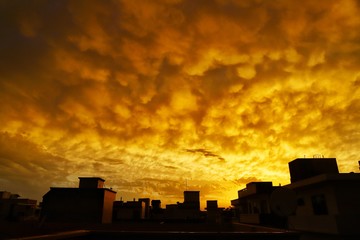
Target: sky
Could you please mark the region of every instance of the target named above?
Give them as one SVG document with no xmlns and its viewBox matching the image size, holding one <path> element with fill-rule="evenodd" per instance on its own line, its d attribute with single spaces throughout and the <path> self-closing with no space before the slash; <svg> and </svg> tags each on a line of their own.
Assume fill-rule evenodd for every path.
<svg viewBox="0 0 360 240">
<path fill-rule="evenodd" d="M 183 190 L 200 190 L 202 206 L 206 200 L 218 200 L 220 206 L 227 207 L 246 183 L 254 181 L 273 181 L 274 185 L 290 183 L 288 162 L 300 157 L 319 155 L 337 158 L 340 172 L 359 172 L 360 124 L 360 0 L 301 0 L 242 0 L 126 0 L 122 1 L 82 0 L 73 1 L 57 0 L 0 0 L 0 189 L 40 200 L 50 187 L 78 187 L 78 176 L 97 176 L 106 179 L 105 186 L 117 191 L 117 199 L 129 200 L 142 197 L 161 199 L 163 205 L 183 201 Z"/>
</svg>

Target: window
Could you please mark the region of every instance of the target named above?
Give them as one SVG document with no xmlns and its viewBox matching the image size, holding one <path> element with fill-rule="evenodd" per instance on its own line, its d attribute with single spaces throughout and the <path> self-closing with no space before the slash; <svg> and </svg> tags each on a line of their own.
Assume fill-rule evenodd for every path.
<svg viewBox="0 0 360 240">
<path fill-rule="evenodd" d="M 322 193 L 321 195 L 314 195 L 311 197 L 312 203 L 313 211 L 315 215 L 324 215 L 328 214 L 328 211 L 325 197 Z"/>
</svg>

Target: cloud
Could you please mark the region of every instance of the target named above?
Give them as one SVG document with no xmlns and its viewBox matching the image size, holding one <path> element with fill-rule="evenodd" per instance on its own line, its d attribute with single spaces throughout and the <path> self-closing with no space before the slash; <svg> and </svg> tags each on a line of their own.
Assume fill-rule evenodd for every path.
<svg viewBox="0 0 360 240">
<path fill-rule="evenodd" d="M 22 197 L 36 197 L 37 200 L 40 194 L 45 194 L 45 191 L 48 189 L 48 185 L 44 185 L 44 181 L 51 184 L 68 184 L 64 178 L 71 170 L 70 164 L 68 160 L 52 154 L 48 152 L 44 146 L 39 146 L 28 140 L 27 136 L 19 135 L 13 136 L 5 132 L 1 132 L 0 137 L 0 171 L 1 179 L 5 182 L 4 186 L 8 186 L 18 192 Z"/>
<path fill-rule="evenodd" d="M 225 160 L 224 158 L 219 155 L 212 152 L 208 150 L 204 149 L 186 149 L 186 152 L 195 153 L 199 153 L 203 155 L 204 157 L 209 158 L 217 158 L 220 162 L 224 162 Z"/>
<path fill-rule="evenodd" d="M 2 37 L 0 41 L 0 128 L 3 144 L 1 148 L 2 180 L 9 191 L 25 191 L 20 186 L 31 177 L 35 183 L 27 188 L 37 192 L 37 198 L 43 194 L 37 187 L 40 182 L 47 188 L 53 185 L 76 185 L 77 176 L 100 174 L 109 184 L 131 197 L 140 197 L 143 190 L 141 179 L 157 179 L 149 181 L 149 191 L 156 197 L 174 196 L 167 203 L 181 196 L 185 179 L 193 179 L 194 185 L 210 197 L 236 196 L 236 189 L 247 183 L 247 179 L 271 180 L 285 184 L 289 180 L 287 162 L 304 155 L 322 154 L 328 157 L 337 157 L 341 172 L 357 171 L 357 150 L 359 146 L 359 96 L 360 32 L 359 2 L 354 0 L 336 1 L 234 1 L 230 0 L 212 1 L 165 0 L 161 1 L 110 1 L 105 4 L 96 0 L 84 1 L 4 1 L 0 3 Z"/>
</svg>

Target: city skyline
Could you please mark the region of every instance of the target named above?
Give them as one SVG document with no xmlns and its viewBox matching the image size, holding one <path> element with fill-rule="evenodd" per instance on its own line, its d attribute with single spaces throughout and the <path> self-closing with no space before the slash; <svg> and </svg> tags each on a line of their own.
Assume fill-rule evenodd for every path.
<svg viewBox="0 0 360 240">
<path fill-rule="evenodd" d="M 359 172 L 358 166 L 360 142 L 360 31 L 360 2 L 355 0 L 335 1 L 233 1 L 229 0 L 207 1 L 109 1 L 93 1 L 0 1 L 1 30 L 0 52 L 0 190 L 5 190 L 38 200 L 52 186 L 72 187 L 77 185 L 77 176 L 97 176 L 107 179 L 106 187 L 114 189 L 125 200 L 141 197 L 164 200 L 163 204 L 172 203 L 182 199 L 183 190 L 199 190 L 202 203 L 206 198 L 219 200 L 219 206 L 228 207 L 236 192 L 252 181 L 273 181 L 274 185 L 290 183 L 287 163 L 293 159 L 320 154 L 330 158 L 337 158 L 340 172 Z"/>
</svg>

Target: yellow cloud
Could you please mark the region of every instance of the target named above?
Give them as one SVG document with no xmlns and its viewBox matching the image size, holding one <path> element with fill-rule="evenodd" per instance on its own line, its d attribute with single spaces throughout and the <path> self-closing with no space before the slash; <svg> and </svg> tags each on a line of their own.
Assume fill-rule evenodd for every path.
<svg viewBox="0 0 360 240">
<path fill-rule="evenodd" d="M 4 12 L 0 26 L 3 31 L 0 43 L 3 59 L 0 63 L 0 163 L 0 180 L 9 191 L 36 192 L 37 199 L 47 190 L 37 186 L 76 185 L 76 176 L 99 175 L 125 199 L 150 196 L 171 203 L 183 200 L 181 195 L 187 178 L 192 188 L 202 190 L 202 200 L 217 198 L 227 206 L 226 201 L 236 197 L 236 191 L 252 180 L 264 180 L 284 184 L 289 182 L 287 163 L 297 157 L 310 156 L 318 153 L 331 157 L 337 157 L 341 172 L 358 171 L 356 164 L 359 145 L 360 100 L 359 89 L 360 16 L 358 3 L 352 0 L 340 1 L 209 1 L 205 4 L 195 1 L 176 0 L 152 1 L 110 1 L 106 4 L 93 1 L 28 2 L 24 8 L 17 2 L 0 4 Z M 26 183 L 30 176 L 34 181 Z"/>
</svg>

